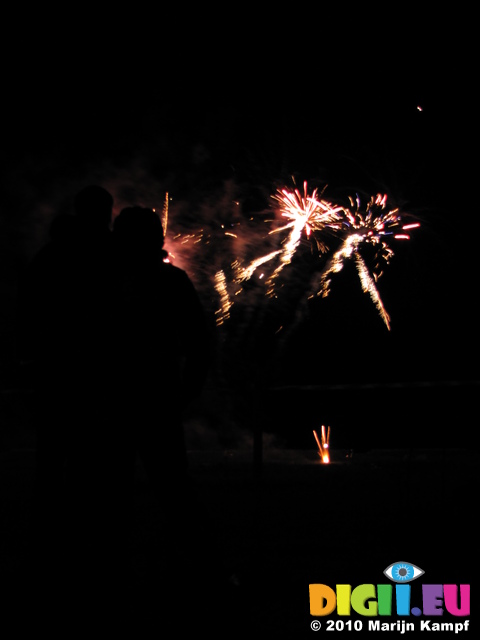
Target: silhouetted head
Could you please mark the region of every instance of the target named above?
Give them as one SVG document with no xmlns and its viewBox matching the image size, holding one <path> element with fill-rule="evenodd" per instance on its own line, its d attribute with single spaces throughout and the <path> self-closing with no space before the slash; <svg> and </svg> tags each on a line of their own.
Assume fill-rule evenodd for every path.
<svg viewBox="0 0 480 640">
<path fill-rule="evenodd" d="M 109 229 L 111 224 L 112 219 L 113 203 L 114 203 L 112 195 L 104 188 L 98 185 L 89 185 L 77 193 L 74 199 L 74 210 L 77 217 L 82 223 L 89 226 L 92 230 L 105 231 Z"/>
<path fill-rule="evenodd" d="M 138 258 L 156 258 L 163 257 L 164 234 L 162 224 L 158 215 L 151 209 L 137 206 L 123 208 L 114 221 L 113 229 L 115 238 L 118 246 L 125 252 Z"/>
</svg>

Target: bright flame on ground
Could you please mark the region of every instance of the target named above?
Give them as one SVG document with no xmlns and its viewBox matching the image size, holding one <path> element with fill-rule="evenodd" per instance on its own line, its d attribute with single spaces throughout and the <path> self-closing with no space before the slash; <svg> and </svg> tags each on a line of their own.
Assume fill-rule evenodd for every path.
<svg viewBox="0 0 480 640">
<path fill-rule="evenodd" d="M 321 430 L 321 442 L 319 439 L 316 430 L 312 430 L 319 450 L 319 454 L 323 463 L 328 464 L 330 461 L 329 451 L 329 447 L 330 427 L 326 430 L 324 425 L 322 425 Z"/>
</svg>

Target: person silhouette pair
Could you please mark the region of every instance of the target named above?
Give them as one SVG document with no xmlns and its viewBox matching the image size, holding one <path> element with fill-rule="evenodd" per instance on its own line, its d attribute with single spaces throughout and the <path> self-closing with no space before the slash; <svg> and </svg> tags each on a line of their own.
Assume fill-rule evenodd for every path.
<svg viewBox="0 0 480 640">
<path fill-rule="evenodd" d="M 196 558 L 215 555 L 211 533 L 206 524 L 189 473 L 182 419 L 184 408 L 200 393 L 208 373 L 211 354 L 211 333 L 200 299 L 187 273 L 165 261 L 164 236 L 161 222 L 154 210 L 139 206 L 124 207 L 112 223 L 113 196 L 100 185 L 88 185 L 74 196 L 74 214 L 60 214 L 52 224 L 49 242 L 33 258 L 21 280 L 19 289 L 18 340 L 20 360 L 30 369 L 37 412 L 37 554 L 42 585 L 49 575 L 51 585 L 69 585 L 78 594 L 92 593 L 96 588 L 100 597 L 108 589 L 124 590 L 131 576 L 129 560 L 133 522 L 132 493 L 136 464 L 140 458 L 162 514 L 170 573 L 182 577 Z M 194 538 L 203 552 L 192 551 Z"/>
</svg>

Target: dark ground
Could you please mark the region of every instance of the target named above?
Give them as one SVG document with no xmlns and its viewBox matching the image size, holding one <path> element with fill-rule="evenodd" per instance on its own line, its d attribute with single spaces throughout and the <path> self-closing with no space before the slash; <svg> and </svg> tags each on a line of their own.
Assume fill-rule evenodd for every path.
<svg viewBox="0 0 480 640">
<path fill-rule="evenodd" d="M 154 635 L 170 628 L 169 637 L 195 636 L 204 631 L 224 637 L 254 633 L 266 638 L 311 636 L 308 589 L 309 583 L 338 584 L 386 583 L 383 572 L 392 562 L 407 561 L 425 570 L 425 583 L 474 583 L 477 534 L 476 521 L 479 453 L 472 440 L 462 446 L 456 438 L 463 425 L 451 424 L 452 438 L 437 440 L 431 449 L 411 438 L 398 440 L 401 446 L 384 448 L 371 442 L 347 458 L 348 449 L 335 448 L 335 434 L 332 429 L 332 462 L 329 466 L 321 464 L 313 441 L 303 449 L 271 447 L 265 437 L 261 467 L 253 465 L 253 450 L 190 450 L 189 455 L 192 475 L 202 501 L 224 544 L 219 551 L 238 579 L 239 587 L 224 585 L 214 596 L 201 599 L 208 577 L 194 573 L 175 589 L 162 575 L 162 565 L 169 552 L 162 545 L 162 518 L 139 466 L 135 487 L 136 514 L 132 585 L 135 637 L 142 637 L 141 625 L 148 624 Z M 10 594 L 18 625 L 29 622 L 39 631 L 42 623 L 50 637 L 56 632 L 68 638 L 88 619 L 89 594 L 85 592 L 85 603 L 77 617 L 68 616 L 57 601 L 43 608 L 42 616 L 32 615 L 32 523 L 34 487 L 34 453 L 32 435 L 28 432 L 4 445 L 1 455 L 1 512 L 3 521 L 0 553 L 2 581 Z M 104 624 L 111 631 L 124 624 L 124 604 L 112 605 Z M 193 609 L 188 605 L 192 600 L 202 604 Z M 192 542 L 195 538 L 195 522 L 192 522 Z M 475 594 L 472 598 L 472 616 L 474 612 Z"/>
</svg>

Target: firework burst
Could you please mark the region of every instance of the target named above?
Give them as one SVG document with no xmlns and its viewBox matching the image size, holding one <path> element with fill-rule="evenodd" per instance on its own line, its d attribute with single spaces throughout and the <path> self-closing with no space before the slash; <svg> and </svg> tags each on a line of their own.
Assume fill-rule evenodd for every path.
<svg viewBox="0 0 480 640">
<path fill-rule="evenodd" d="M 271 197 L 280 204 L 281 215 L 291 221 L 278 229 L 269 232 L 273 234 L 291 228 L 290 237 L 287 244 L 292 244 L 294 251 L 304 230 L 308 238 L 314 230 L 321 232 L 331 229 L 340 229 L 340 214 L 342 207 L 332 205 L 329 201 L 317 199 L 317 189 L 315 189 L 309 197 L 307 190 L 307 181 L 303 183 L 304 191 L 302 196 L 297 188 L 293 192 L 285 189 L 279 190 Z M 317 240 L 318 249 L 322 253 L 328 249 L 325 243 Z"/>
<path fill-rule="evenodd" d="M 353 261 L 363 291 L 369 295 L 389 331 L 390 317 L 384 305 L 377 287 L 377 282 L 394 254 L 391 247 L 392 241 L 409 240 L 410 230 L 420 226 L 415 220 L 405 222 L 405 215 L 396 208 L 387 206 L 387 196 L 383 194 L 372 195 L 364 207 L 359 197 L 348 197 L 348 205 L 329 202 L 323 196 L 325 188 L 319 194 L 317 189 L 309 190 L 305 180 L 303 190 L 280 188 L 271 197 L 276 205 L 276 213 L 287 222 L 259 235 L 254 226 L 247 231 L 244 218 L 239 215 L 238 202 L 230 195 L 208 209 L 209 216 L 201 214 L 198 220 L 191 219 L 190 229 L 178 229 L 178 225 L 171 226 L 166 242 L 170 257 L 182 266 L 184 250 L 191 259 L 192 251 L 199 270 L 198 281 L 203 283 L 215 281 L 213 287 L 218 305 L 215 312 L 217 324 L 224 324 L 229 318 L 234 298 L 242 293 L 244 284 L 262 267 L 257 281 L 262 283 L 259 294 L 277 298 L 276 283 L 279 275 L 292 261 L 303 237 L 310 242 L 312 253 L 324 262 L 322 266 L 307 274 L 303 273 L 301 288 L 305 288 L 303 296 L 296 301 L 293 324 L 297 323 L 305 311 L 309 300 L 316 297 L 328 297 L 334 274 L 340 272 L 348 260 Z M 161 218 L 165 232 L 169 218 L 167 192 Z M 256 246 L 258 255 L 245 264 L 241 253 L 254 251 Z M 284 231 L 286 235 L 278 245 L 272 240 Z M 261 245 L 265 251 L 258 250 Z"/>
<path fill-rule="evenodd" d="M 371 197 L 364 211 L 361 210 L 361 204 L 358 194 L 355 200 L 349 196 L 350 206 L 342 208 L 343 220 L 341 235 L 343 239 L 340 248 L 330 257 L 320 275 L 320 281 L 317 288 L 316 296 L 326 297 L 330 291 L 332 274 L 339 272 L 343 267 L 346 260 L 354 259 L 357 271 L 363 291 L 369 294 L 386 326 L 390 331 L 390 317 L 384 306 L 377 288 L 376 284 L 383 272 L 383 266 L 388 264 L 394 253 L 388 243 L 391 239 L 400 240 L 410 240 L 409 230 L 421 226 L 416 222 L 405 224 L 398 208 L 387 209 L 387 195 L 378 194 Z M 361 254 L 361 248 L 366 245 L 371 245 L 375 250 L 375 258 L 373 268 L 369 270 L 365 261 Z"/>
<path fill-rule="evenodd" d="M 259 266 L 277 257 L 279 263 L 270 276 L 266 279 L 267 295 L 274 295 L 274 283 L 277 277 L 286 265 L 290 264 L 300 242 L 304 231 L 307 238 L 314 238 L 319 254 L 325 253 L 329 248 L 319 234 L 323 232 L 337 232 L 341 227 L 341 218 L 342 208 L 317 197 L 317 188 L 309 196 L 306 180 L 303 184 L 303 196 L 297 188 L 293 192 L 286 189 L 280 189 L 271 197 L 278 203 L 281 216 L 288 219 L 288 223 L 276 229 L 270 230 L 269 235 L 276 234 L 289 229 L 288 237 L 282 242 L 282 248 L 255 259 L 246 267 L 240 268 L 237 272 L 236 281 L 241 282 L 250 278 Z"/>
</svg>

